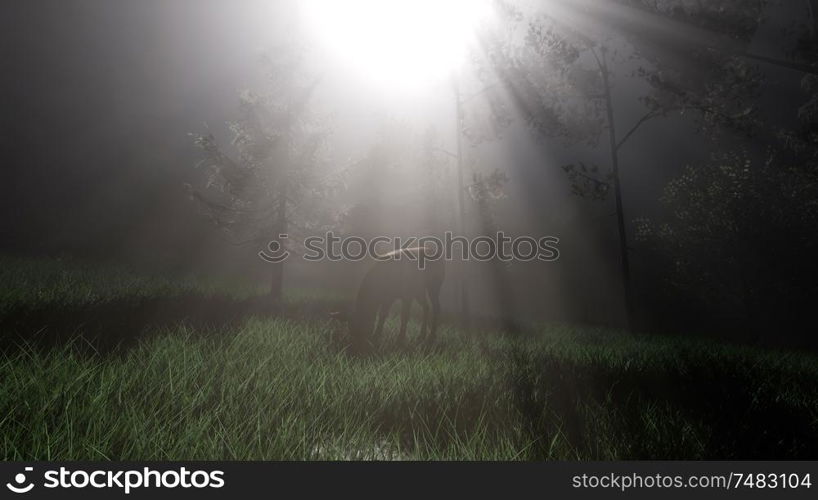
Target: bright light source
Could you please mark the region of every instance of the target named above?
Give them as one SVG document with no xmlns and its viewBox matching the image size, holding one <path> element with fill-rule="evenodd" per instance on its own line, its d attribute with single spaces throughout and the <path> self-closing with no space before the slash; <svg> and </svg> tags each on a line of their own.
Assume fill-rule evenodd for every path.
<svg viewBox="0 0 818 500">
<path fill-rule="evenodd" d="M 308 0 L 303 2 L 307 21 L 311 24 L 321 42 L 334 52 L 336 56 L 355 70 L 385 85 L 401 87 L 415 87 L 447 76 L 459 66 L 475 36 L 475 28 L 486 16 L 488 10 L 486 0 Z"/>
</svg>

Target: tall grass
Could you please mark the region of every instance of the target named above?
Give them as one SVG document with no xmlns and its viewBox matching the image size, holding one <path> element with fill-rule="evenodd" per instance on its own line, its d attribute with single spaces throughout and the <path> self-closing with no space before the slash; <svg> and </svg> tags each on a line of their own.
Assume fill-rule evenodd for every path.
<svg viewBox="0 0 818 500">
<path fill-rule="evenodd" d="M 780 356 L 701 343 L 669 342 L 608 335 L 605 342 L 566 328 L 543 329 L 535 338 L 513 340 L 500 338 L 468 339 L 448 329 L 435 349 L 399 349 L 393 339 L 386 339 L 373 356 L 364 359 L 349 357 L 328 338 L 327 322 L 254 318 L 221 336 L 198 336 L 183 327 L 166 330 L 123 354 L 103 358 L 84 355 L 69 346 L 51 350 L 25 349 L 6 354 L 0 363 L 1 453 L 6 460 L 127 459 L 598 459 L 632 458 L 801 457 L 816 455 L 816 384 L 818 373 L 813 359 L 803 356 Z"/>
<path fill-rule="evenodd" d="M 605 329 L 569 325 L 537 325 L 527 335 L 504 336 L 490 332 L 467 333 L 445 325 L 433 345 L 401 347 L 392 334 L 377 343 L 373 353 L 365 358 L 348 355 L 336 324 L 312 316 L 251 314 L 229 324 L 192 324 L 187 321 L 158 325 L 149 322 L 131 330 L 150 330 L 127 348 L 103 354 L 85 348 L 81 337 L 48 346 L 22 341 L 0 354 L 0 452 L 5 460 L 71 460 L 71 459 L 467 459 L 468 460 L 683 458 L 818 458 L 818 363 L 812 354 L 741 347 L 694 338 L 633 336 Z M 36 296 L 16 286 L 3 291 L 4 297 L 37 305 L 41 309 L 66 301 L 106 300 L 109 293 L 156 296 L 168 291 L 131 275 L 99 274 L 100 284 L 70 273 L 79 289 L 58 283 L 60 280 L 43 276 L 56 272 L 59 276 L 65 266 L 33 266 L 16 278 L 40 283 L 53 279 L 56 289 Z M 395 332 L 394 320 L 387 323 L 387 331 Z"/>
</svg>

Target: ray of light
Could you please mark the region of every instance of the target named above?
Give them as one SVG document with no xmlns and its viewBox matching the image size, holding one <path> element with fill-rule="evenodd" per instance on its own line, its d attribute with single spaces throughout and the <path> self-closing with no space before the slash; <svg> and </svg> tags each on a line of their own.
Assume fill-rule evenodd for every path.
<svg viewBox="0 0 818 500">
<path fill-rule="evenodd" d="M 321 44 L 335 55 L 337 59 L 359 73 L 385 86 L 414 87 L 448 76 L 461 62 L 473 37 L 475 28 L 488 11 L 484 0 L 358 0 L 341 1 L 333 0 L 307 0 L 302 5 L 303 15 Z"/>
</svg>

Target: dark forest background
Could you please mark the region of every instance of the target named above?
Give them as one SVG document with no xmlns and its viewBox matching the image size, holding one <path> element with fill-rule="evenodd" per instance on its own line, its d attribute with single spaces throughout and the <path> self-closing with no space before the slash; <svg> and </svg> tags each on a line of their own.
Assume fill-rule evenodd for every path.
<svg viewBox="0 0 818 500">
<path fill-rule="evenodd" d="M 818 2 L 612 0 L 561 5 L 565 18 L 506 11 L 501 20 L 524 33 L 513 48 L 500 37 L 484 39 L 485 58 L 476 61 L 502 77 L 505 108 L 488 103 L 491 139 L 466 137 L 474 234 L 487 229 L 478 215 L 484 199 L 490 206 L 491 226 L 513 234 L 552 235 L 560 237 L 560 259 L 554 263 L 518 263 L 504 267 L 514 312 L 503 311 L 491 270 L 477 265 L 470 270 L 473 308 L 487 315 L 513 314 L 517 318 L 624 326 L 627 322 L 620 247 L 623 233 L 627 240 L 633 329 L 723 335 L 745 341 L 817 346 L 811 319 L 818 290 L 818 13 Z M 203 155 L 189 135 L 208 128 L 229 143 L 230 132 L 224 123 L 239 117 L 237 90 L 250 85 L 258 69 L 257 48 L 290 41 L 293 6 L 287 2 L 237 4 L 211 1 L 78 2 L 30 1 L 4 4 L 0 18 L 0 251 L 9 254 L 125 263 L 138 268 L 182 275 L 198 273 L 268 284 L 270 267 L 255 255 L 264 244 L 236 245 L 211 223 L 184 187 L 201 179 L 194 166 Z M 441 229 L 424 223 L 422 213 L 407 215 L 406 206 L 429 206 L 429 175 L 420 176 L 407 196 L 400 173 L 431 129 L 442 144 L 451 144 L 452 107 L 446 85 L 431 93 L 427 124 L 404 123 L 416 99 L 356 90 L 354 80 L 329 73 L 314 94 L 315 107 L 328 117 L 330 145 L 322 164 L 330 173 L 345 165 L 357 166 L 336 201 L 348 217 L 338 228 L 364 227 L 368 233 L 401 234 Z M 308 265 L 296 260 L 285 273 L 286 288 L 333 288 L 350 293 L 362 268 L 333 264 Z M 617 150 L 618 179 L 613 179 L 605 105 L 598 99 L 603 73 L 614 82 L 609 87 L 622 147 Z M 444 287 L 445 308 L 456 309 L 454 283 Z M 366 186 L 355 184 L 380 167 L 390 172 Z M 615 207 L 614 182 L 620 183 L 622 208 Z M 584 96 L 559 94 L 568 88 L 585 92 Z M 592 59 L 605 54 L 604 72 Z M 494 187 L 501 196 L 483 196 Z M 434 222 L 445 227 L 448 215 Z"/>
</svg>

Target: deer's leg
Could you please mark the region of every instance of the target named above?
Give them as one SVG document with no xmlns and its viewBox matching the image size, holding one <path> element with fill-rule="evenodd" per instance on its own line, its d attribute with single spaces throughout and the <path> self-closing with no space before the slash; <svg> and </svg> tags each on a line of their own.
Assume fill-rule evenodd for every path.
<svg viewBox="0 0 818 500">
<path fill-rule="evenodd" d="M 391 301 L 386 301 L 382 303 L 378 311 L 378 319 L 377 326 L 375 332 L 376 337 L 379 338 L 381 337 L 385 321 L 389 314 L 389 310 L 391 309 L 392 303 Z"/>
<path fill-rule="evenodd" d="M 402 298 L 401 323 L 399 337 L 400 344 L 405 344 L 406 339 L 406 335 L 407 325 L 409 317 L 411 311 L 412 299 L 410 298 Z"/>
</svg>

